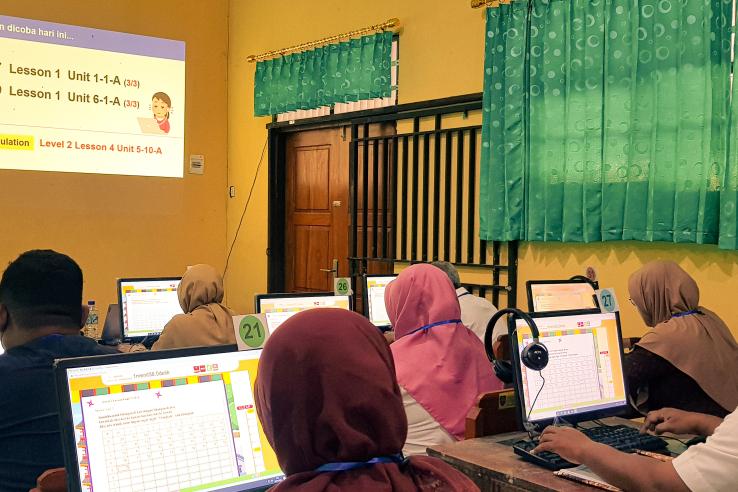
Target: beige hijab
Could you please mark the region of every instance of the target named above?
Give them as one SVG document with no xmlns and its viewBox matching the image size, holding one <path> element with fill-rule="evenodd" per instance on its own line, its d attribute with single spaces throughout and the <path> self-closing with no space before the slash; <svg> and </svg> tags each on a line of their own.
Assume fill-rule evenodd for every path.
<svg viewBox="0 0 738 492">
<path fill-rule="evenodd" d="M 738 344 L 725 324 L 717 315 L 699 305 L 699 290 L 695 281 L 676 263 L 669 261 L 656 261 L 646 264 L 629 278 L 629 293 L 647 326 L 653 328 L 639 341 L 637 345 L 665 359 L 696 381 L 707 394 L 727 411 L 733 411 L 738 405 Z M 679 314 L 699 309 L 699 313 L 679 316 Z"/>
<path fill-rule="evenodd" d="M 153 346 L 152 350 L 226 344 L 236 343 L 232 320 L 233 312 L 221 303 L 224 295 L 223 280 L 220 274 L 212 267 L 208 265 L 200 264 L 189 268 L 182 278 L 178 288 L 178 294 L 179 302 L 185 314 L 177 315 L 170 320 L 165 327 L 159 339 Z"/>
</svg>

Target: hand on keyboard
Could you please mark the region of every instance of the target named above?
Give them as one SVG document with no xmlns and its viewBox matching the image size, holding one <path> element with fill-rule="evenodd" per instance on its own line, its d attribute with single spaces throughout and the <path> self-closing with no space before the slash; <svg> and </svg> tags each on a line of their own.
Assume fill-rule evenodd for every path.
<svg viewBox="0 0 738 492">
<path fill-rule="evenodd" d="M 541 435 L 537 447 L 532 450 L 532 454 L 538 454 L 546 451 L 558 454 L 562 458 L 568 462 L 577 464 L 581 463 L 581 457 L 592 443 L 590 439 L 581 432 L 571 427 L 560 427 L 548 426 Z"/>
<path fill-rule="evenodd" d="M 596 443 L 607 445 L 624 452 L 633 452 L 637 450 L 650 451 L 662 450 L 666 448 L 666 443 L 663 439 L 649 435 L 641 435 L 637 428 L 622 425 L 593 427 L 585 429 L 581 432 L 570 427 L 548 427 L 537 441 L 526 440 L 514 444 L 513 448 L 515 453 L 527 460 L 553 470 L 574 466 L 581 463 Z"/>
</svg>

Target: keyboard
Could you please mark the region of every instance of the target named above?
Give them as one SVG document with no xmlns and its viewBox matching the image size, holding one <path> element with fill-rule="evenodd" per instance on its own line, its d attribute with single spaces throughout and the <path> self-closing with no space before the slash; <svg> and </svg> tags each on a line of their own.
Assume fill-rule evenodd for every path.
<svg viewBox="0 0 738 492">
<path fill-rule="evenodd" d="M 594 441 L 611 446 L 623 452 L 633 452 L 637 450 L 650 451 L 662 451 L 666 449 L 668 443 L 663 439 L 650 435 L 642 435 L 637 428 L 621 425 L 604 426 L 582 429 L 582 432 Z M 523 440 L 516 442 L 513 446 L 514 452 L 525 460 L 551 470 L 556 470 L 578 466 L 565 460 L 557 454 L 550 452 L 543 452 L 534 455 L 530 452 L 538 445 L 538 440 Z"/>
</svg>

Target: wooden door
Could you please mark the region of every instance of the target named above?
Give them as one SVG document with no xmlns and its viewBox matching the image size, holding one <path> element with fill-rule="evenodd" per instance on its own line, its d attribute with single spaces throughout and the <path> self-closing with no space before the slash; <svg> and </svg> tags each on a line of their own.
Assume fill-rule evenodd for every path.
<svg viewBox="0 0 738 492">
<path fill-rule="evenodd" d="M 342 128 L 330 128 L 296 133 L 290 136 L 286 143 L 286 162 L 287 166 L 286 207 L 285 288 L 289 292 L 333 291 L 333 265 L 336 260 L 338 268 L 337 276 L 348 276 L 348 236 L 346 232 L 349 224 L 348 147 Z"/>
</svg>

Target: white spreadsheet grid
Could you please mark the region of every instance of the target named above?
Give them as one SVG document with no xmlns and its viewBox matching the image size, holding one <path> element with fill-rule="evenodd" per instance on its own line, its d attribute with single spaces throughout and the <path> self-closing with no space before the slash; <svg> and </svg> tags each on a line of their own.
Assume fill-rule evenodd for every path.
<svg viewBox="0 0 738 492">
<path fill-rule="evenodd" d="M 226 439 L 232 439 L 230 427 L 225 425 L 221 414 L 193 417 L 189 419 L 180 417 L 174 422 L 139 425 L 135 433 L 117 432 L 114 428 L 104 432 L 103 439 L 108 475 L 107 486 L 93 482 L 93 491 L 126 492 L 136 492 L 171 491 L 232 478 L 238 474 L 233 453 Z"/>
<path fill-rule="evenodd" d="M 534 411 L 553 408 L 564 409 L 580 403 L 600 400 L 602 396 L 597 365 L 597 357 L 593 334 L 587 334 L 568 335 L 561 337 L 542 337 L 541 342 L 545 344 L 549 350 L 550 355 L 549 364 L 542 372 L 545 379 L 545 384 L 536 402 Z M 543 382 L 538 372 L 526 369 L 526 405 L 529 409 Z"/>
<path fill-rule="evenodd" d="M 149 299 L 150 293 L 130 293 L 126 294 L 126 325 L 129 332 L 151 333 L 161 331 L 166 324 L 171 320 L 173 316 L 182 312 L 178 305 L 168 306 L 168 303 L 162 299 L 165 296 L 169 297 L 173 296 L 178 304 L 176 291 L 172 293 L 163 293 L 159 296 L 160 300 Z"/>
<path fill-rule="evenodd" d="M 81 398 L 93 492 L 130 492 L 169 491 L 237 477 L 239 475 L 231 420 L 223 380 L 91 396 Z"/>
</svg>

